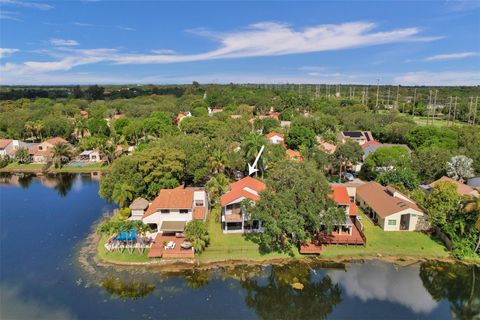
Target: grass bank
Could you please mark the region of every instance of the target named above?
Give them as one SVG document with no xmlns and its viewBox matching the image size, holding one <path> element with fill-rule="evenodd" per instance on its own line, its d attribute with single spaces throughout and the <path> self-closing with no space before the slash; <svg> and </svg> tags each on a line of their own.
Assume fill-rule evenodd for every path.
<svg viewBox="0 0 480 320">
<path fill-rule="evenodd" d="M 441 242 L 431 238 L 427 235 L 420 232 L 409 232 L 405 231 L 391 232 L 384 231 L 376 225 L 361 212 L 362 222 L 364 226 L 364 232 L 367 239 L 367 244 L 365 247 L 361 246 L 355 246 L 333 245 L 325 247 L 325 251 L 321 256 L 327 258 L 354 257 L 372 257 L 381 256 L 400 257 L 437 258 L 445 258 L 450 255 Z"/>
<path fill-rule="evenodd" d="M 37 173 L 45 172 L 52 173 L 79 173 L 83 172 L 104 171 L 109 167 L 100 163 L 94 163 L 83 166 L 74 166 L 66 165 L 61 168 L 55 168 L 52 166 L 46 168 L 45 164 L 32 163 L 26 164 L 22 164 L 15 162 L 9 164 L 5 167 L 0 169 L 0 172 L 14 172 Z"/>
</svg>

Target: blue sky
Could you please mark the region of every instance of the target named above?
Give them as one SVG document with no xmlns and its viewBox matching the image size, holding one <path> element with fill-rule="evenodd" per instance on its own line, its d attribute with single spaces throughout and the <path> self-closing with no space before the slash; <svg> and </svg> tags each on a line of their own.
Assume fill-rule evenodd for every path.
<svg viewBox="0 0 480 320">
<path fill-rule="evenodd" d="M 353 83 L 364 84 L 371 83 L 413 85 L 480 85 L 480 1 L 338 1 L 334 2 L 244 1 L 240 2 L 228 1 L 196 2 L 178 1 L 34 1 L 0 0 L 0 84 L 187 83 L 197 80 L 201 83 Z"/>
</svg>

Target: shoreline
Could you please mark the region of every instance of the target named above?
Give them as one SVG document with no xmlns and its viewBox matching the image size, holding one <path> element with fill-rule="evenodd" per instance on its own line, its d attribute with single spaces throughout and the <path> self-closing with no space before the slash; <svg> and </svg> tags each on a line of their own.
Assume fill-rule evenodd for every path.
<svg viewBox="0 0 480 320">
<path fill-rule="evenodd" d="M 466 265 L 479 265 L 480 263 L 476 261 L 466 261 L 456 259 L 450 256 L 446 257 L 424 256 L 426 257 L 412 256 L 398 256 L 370 255 L 354 255 L 334 257 L 311 256 L 307 255 L 299 257 L 283 258 L 266 258 L 261 260 L 245 259 L 228 259 L 212 261 L 201 261 L 197 258 L 187 260 L 183 259 L 168 259 L 156 260 L 145 262 L 129 262 L 110 260 L 100 256 L 98 247 L 102 238 L 95 231 L 96 222 L 92 227 L 92 231 L 81 248 L 80 260 L 84 265 L 89 257 L 96 266 L 111 268 L 125 268 L 130 269 L 139 268 L 146 272 L 153 270 L 163 272 L 179 272 L 195 270 L 203 270 L 226 269 L 241 266 L 247 266 L 254 267 L 272 265 L 284 265 L 292 263 L 305 263 L 307 267 L 311 268 L 310 264 L 314 265 L 324 265 L 325 267 L 346 268 L 351 263 L 370 261 L 374 260 L 391 263 L 399 266 L 404 267 L 418 263 L 429 261 L 435 261 L 451 263 L 460 263 Z M 94 268 L 89 262 L 89 267 Z"/>
<path fill-rule="evenodd" d="M 54 168 L 50 168 L 47 170 L 43 170 L 43 168 L 0 168 L 0 173 L 15 173 L 38 174 L 48 174 L 69 173 L 84 173 L 101 172 L 105 172 L 109 167 L 97 167 L 93 168 L 85 167 L 79 167 L 65 166 L 59 169 Z"/>
</svg>

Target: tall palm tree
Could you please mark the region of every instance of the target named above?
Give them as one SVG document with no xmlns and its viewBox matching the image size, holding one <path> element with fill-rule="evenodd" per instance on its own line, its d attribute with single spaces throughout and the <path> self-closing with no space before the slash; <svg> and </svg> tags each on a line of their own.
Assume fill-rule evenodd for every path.
<svg viewBox="0 0 480 320">
<path fill-rule="evenodd" d="M 229 183 L 228 179 L 227 178 L 224 174 L 218 174 L 210 179 L 206 184 L 206 188 L 209 194 L 210 198 L 210 200 L 212 204 L 216 202 L 222 193 L 228 191 Z"/>
<path fill-rule="evenodd" d="M 27 135 L 29 135 L 32 140 L 34 139 L 35 135 L 35 122 L 33 121 L 27 121 L 24 126 L 24 129 Z"/>
<path fill-rule="evenodd" d="M 108 164 L 111 164 L 112 162 L 115 158 L 116 152 L 115 153 L 116 147 L 117 146 L 113 143 L 109 143 L 108 141 L 106 141 L 100 145 L 99 150 L 101 157 L 106 160 Z"/>
<path fill-rule="evenodd" d="M 56 168 L 60 168 L 71 159 L 72 155 L 72 151 L 69 145 L 65 143 L 59 143 L 54 145 L 52 154 L 52 158 L 54 165 Z"/>
<path fill-rule="evenodd" d="M 242 148 L 244 152 L 246 160 L 249 162 L 253 162 L 261 148 L 266 142 L 264 135 L 258 134 L 251 132 L 243 139 L 242 144 Z M 257 166 L 263 176 L 264 167 L 264 163 L 262 157 L 258 161 Z"/>
<path fill-rule="evenodd" d="M 125 207 L 128 202 L 132 200 L 133 200 L 135 190 L 134 189 L 131 185 L 125 182 L 118 184 L 115 185 L 112 195 L 112 199 L 120 205 L 120 207 Z"/>
<path fill-rule="evenodd" d="M 219 149 L 215 149 L 212 153 L 212 154 L 209 158 L 209 165 L 213 172 L 215 174 L 223 172 L 225 168 L 226 157 L 224 152 L 223 151 Z"/>
<path fill-rule="evenodd" d="M 85 134 L 88 130 L 88 125 L 85 119 L 81 118 L 75 121 L 75 128 L 77 132 L 78 135 L 82 138 L 83 138 Z"/>
<path fill-rule="evenodd" d="M 480 197 L 470 196 L 465 200 L 463 208 L 466 213 L 471 214 L 476 214 L 477 216 L 476 223 L 475 225 L 477 229 L 480 233 Z M 474 249 L 474 252 L 478 252 L 477 251 L 480 247 L 480 234 L 479 232 L 478 240 L 476 245 Z"/>
</svg>

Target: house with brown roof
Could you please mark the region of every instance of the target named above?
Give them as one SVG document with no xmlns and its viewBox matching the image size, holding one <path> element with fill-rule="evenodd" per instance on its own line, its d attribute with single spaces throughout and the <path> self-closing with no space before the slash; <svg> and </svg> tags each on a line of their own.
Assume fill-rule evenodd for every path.
<svg viewBox="0 0 480 320">
<path fill-rule="evenodd" d="M 60 137 L 56 137 L 45 140 L 41 143 L 37 145 L 31 146 L 29 149 L 29 153 L 34 163 L 47 163 L 51 158 L 53 154 L 53 149 L 55 145 L 60 144 L 69 144 L 66 140 Z"/>
<path fill-rule="evenodd" d="M 336 148 L 336 146 L 324 140 L 319 136 L 317 136 L 316 139 L 317 144 L 319 148 L 323 151 L 328 154 L 332 154 L 335 152 Z"/>
<path fill-rule="evenodd" d="M 373 180 L 358 187 L 356 191 L 356 202 L 364 211 L 366 215 L 381 227 L 385 231 L 413 231 L 422 229 L 425 225 L 424 212 L 415 202 L 407 197 L 391 186 L 384 187 Z"/>
<path fill-rule="evenodd" d="M 245 198 L 253 202 L 257 202 L 260 198 L 260 192 L 266 189 L 266 185 L 261 181 L 248 176 L 238 181 L 230 184 L 230 191 L 222 195 L 220 200 L 221 204 L 222 227 L 223 233 L 241 233 L 253 231 L 262 231 L 262 221 L 250 219 L 249 215 L 242 206 L 241 203 Z"/>
<path fill-rule="evenodd" d="M 267 140 L 271 143 L 274 144 L 280 144 L 284 145 L 284 135 L 280 133 L 275 132 L 271 132 L 266 135 Z"/>
<path fill-rule="evenodd" d="M 439 179 L 431 183 L 431 184 L 427 186 L 426 190 L 427 194 L 431 192 L 432 188 L 440 182 L 442 181 L 451 183 L 455 185 L 459 194 L 463 196 L 472 196 L 479 197 L 479 192 L 472 187 L 468 185 L 455 180 L 450 178 L 446 176 L 444 176 Z"/>
<path fill-rule="evenodd" d="M 287 157 L 289 160 L 298 161 L 303 161 L 304 159 L 300 152 L 295 150 L 287 149 L 286 152 Z"/>
<path fill-rule="evenodd" d="M 28 144 L 24 142 L 19 140 L 5 139 L 0 139 L 0 156 L 7 156 L 11 158 L 15 156 L 16 151 L 21 148 L 28 148 Z"/>
<path fill-rule="evenodd" d="M 138 198 L 137 198 L 130 204 L 129 208 L 131 211 L 131 215 L 129 219 L 130 220 L 141 220 L 144 214 L 146 209 L 150 206 L 149 202 L 145 199 L 140 197 Z"/>
<path fill-rule="evenodd" d="M 142 221 L 157 230 L 157 232 L 164 234 L 173 234 L 184 231 L 186 224 L 194 219 L 205 221 L 208 211 L 208 197 L 206 192 L 201 188 L 192 188 L 181 186 L 174 189 L 164 189 L 160 190 L 159 194 L 148 207 L 142 217 Z"/>
</svg>

